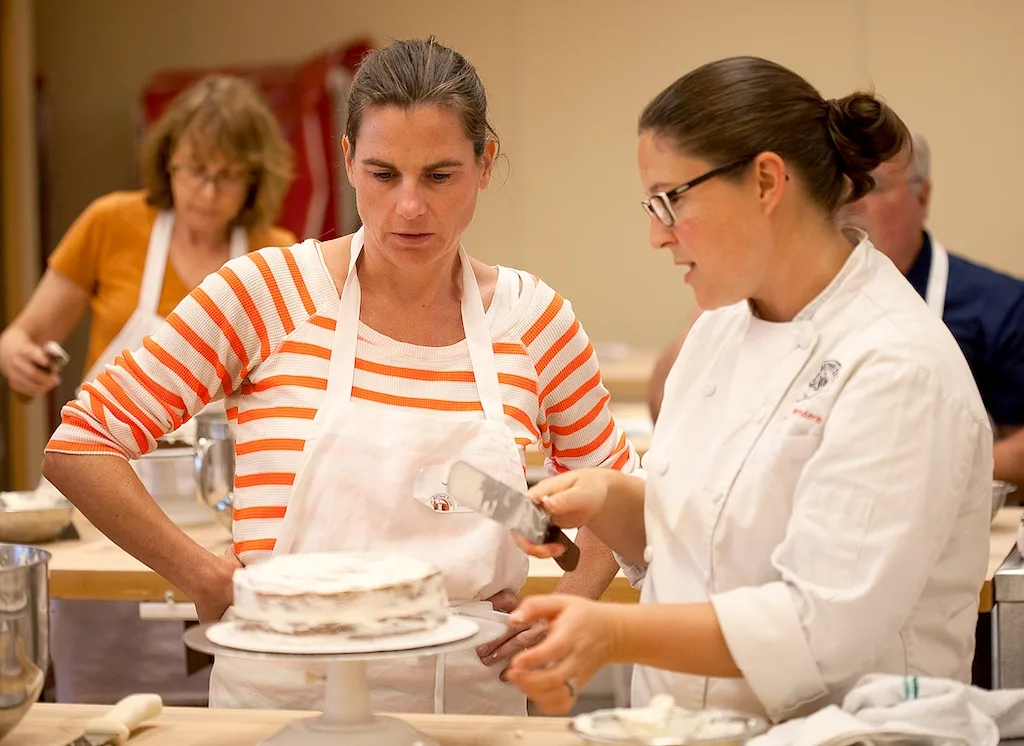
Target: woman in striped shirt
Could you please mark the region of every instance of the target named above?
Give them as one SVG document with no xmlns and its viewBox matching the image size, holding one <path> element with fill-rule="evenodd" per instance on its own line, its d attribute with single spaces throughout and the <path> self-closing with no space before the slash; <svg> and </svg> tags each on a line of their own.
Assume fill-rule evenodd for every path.
<svg viewBox="0 0 1024 746">
<path fill-rule="evenodd" d="M 486 96 L 475 70 L 461 55 L 430 40 L 396 42 L 365 59 L 350 89 L 344 152 L 364 228 L 347 238 L 267 249 L 231 262 L 190 295 L 139 351 L 125 352 L 63 410 L 62 422 L 48 446 L 43 472 L 100 530 L 191 596 L 202 620 L 218 619 L 231 601 L 231 574 L 238 565 L 262 561 L 273 553 L 345 550 L 397 550 L 432 562 L 444 570 L 452 604 L 483 602 L 501 612 L 514 608 L 529 565 L 504 528 L 470 512 L 435 510 L 446 462 L 466 458 L 508 483 L 525 489 L 524 448 L 534 443 L 545 452 L 551 472 L 599 465 L 632 472 L 639 464 L 634 450 L 612 420 L 594 351 L 568 303 L 541 281 L 526 273 L 471 261 L 459 243 L 474 214 L 478 191 L 487 187 L 498 146 L 486 116 Z M 195 544 L 162 514 L 123 459 L 136 458 L 211 400 L 223 397 L 234 426 L 237 452 L 233 555 L 218 558 Z M 500 660 L 540 637 L 535 629 L 462 656 L 450 655 L 436 686 L 432 661 L 370 668 L 376 708 L 394 711 L 430 711 L 447 698 L 449 712 L 525 714 L 525 698 L 499 679 Z M 211 681 L 211 706 L 316 707 L 323 688 L 309 685 L 309 667 L 218 659 Z M 597 597 L 617 569 L 607 549 L 583 532 L 579 569 L 563 578 L 559 590 Z"/>
</svg>

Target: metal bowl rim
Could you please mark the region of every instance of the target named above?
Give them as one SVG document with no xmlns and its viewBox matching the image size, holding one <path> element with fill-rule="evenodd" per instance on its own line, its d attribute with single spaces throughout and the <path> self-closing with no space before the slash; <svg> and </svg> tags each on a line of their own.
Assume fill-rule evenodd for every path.
<svg viewBox="0 0 1024 746">
<path fill-rule="evenodd" d="M 34 559 L 30 562 L 25 564 L 0 566 L 0 573 L 22 569 L 36 567 L 42 565 L 47 565 L 52 558 L 51 552 L 41 548 L 28 544 L 22 544 L 11 542 L 4 542 L 0 541 L 0 554 L 3 554 L 7 548 L 20 548 L 26 550 L 29 554 L 34 555 Z"/>
<path fill-rule="evenodd" d="M 59 512 L 71 514 L 74 510 L 74 505 L 69 501 L 65 501 L 66 504 L 60 504 L 37 508 L 18 508 L 12 509 L 0 507 L 0 515 L 36 515 Z"/>
</svg>

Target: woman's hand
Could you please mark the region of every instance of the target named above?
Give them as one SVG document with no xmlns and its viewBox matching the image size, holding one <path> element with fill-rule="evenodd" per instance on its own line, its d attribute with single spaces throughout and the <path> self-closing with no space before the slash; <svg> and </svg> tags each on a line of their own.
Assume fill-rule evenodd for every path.
<svg viewBox="0 0 1024 746">
<path fill-rule="evenodd" d="M 0 337 L 0 371 L 7 378 L 11 388 L 20 395 L 27 397 L 35 397 L 48 392 L 58 385 L 60 381 L 59 376 L 49 372 L 49 358 L 41 346 L 32 341 L 24 331 L 12 325 Z"/>
<path fill-rule="evenodd" d="M 49 372 L 50 360 L 36 340 L 60 342 L 69 335 L 82 316 L 89 302 L 89 294 L 70 279 L 50 267 L 44 274 L 27 304 L 0 336 L 0 371 L 9 381 L 12 389 L 23 396 L 32 397 L 48 392 L 60 382 L 60 377 Z"/>
<path fill-rule="evenodd" d="M 528 495 L 549 513 L 553 522 L 563 528 L 575 528 L 588 524 L 600 513 L 606 502 L 612 482 L 622 475 L 611 469 L 596 468 L 576 470 L 544 480 L 529 490 Z M 535 545 L 513 532 L 513 537 L 518 546 L 527 554 L 541 558 L 558 557 L 564 552 L 564 547 L 558 544 Z"/>
<path fill-rule="evenodd" d="M 524 600 L 512 617 L 513 624 L 547 622 L 548 634 L 544 640 L 515 656 L 505 673 L 508 680 L 514 683 L 546 714 L 565 714 L 571 709 L 581 688 L 606 664 L 613 661 L 621 634 L 617 605 L 600 603 L 571 596 L 534 596 Z"/>
<path fill-rule="evenodd" d="M 219 621 L 233 601 L 233 575 L 235 570 L 243 566 L 230 546 L 223 555 L 212 555 L 209 578 L 202 589 L 192 592 L 191 597 L 196 607 L 198 617 L 200 622 L 208 622 Z"/>
<path fill-rule="evenodd" d="M 510 659 L 513 655 L 538 643 L 543 639 L 547 631 L 547 625 L 543 621 L 534 623 L 511 623 L 504 634 L 477 647 L 476 651 L 482 663 L 487 666 L 493 666 Z M 521 599 L 515 592 L 504 590 L 489 599 L 495 611 L 511 613 L 520 605 Z M 502 681 L 507 679 L 504 670 L 499 677 Z"/>
<path fill-rule="evenodd" d="M 622 477 L 621 473 L 615 470 L 603 468 L 591 468 L 571 471 L 542 481 L 529 490 L 528 495 L 545 508 L 551 516 L 554 523 L 563 528 L 577 528 L 591 522 L 602 510 L 614 480 Z"/>
</svg>

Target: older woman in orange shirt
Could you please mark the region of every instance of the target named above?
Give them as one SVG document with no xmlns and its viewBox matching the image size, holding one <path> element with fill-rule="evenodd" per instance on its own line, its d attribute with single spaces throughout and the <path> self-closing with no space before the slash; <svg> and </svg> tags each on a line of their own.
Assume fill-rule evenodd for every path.
<svg viewBox="0 0 1024 746">
<path fill-rule="evenodd" d="M 229 258 L 269 245 L 291 245 L 295 236 L 271 225 L 290 183 L 290 155 L 273 115 L 258 92 L 243 79 L 210 76 L 179 95 L 149 133 L 143 151 L 144 191 L 116 192 L 97 199 L 77 219 L 49 258 L 48 268 L 25 308 L 0 337 L 0 370 L 15 391 L 28 397 L 41 395 L 56 386 L 60 379 L 46 370 L 48 361 L 42 346 L 48 341 L 64 341 L 89 307 L 93 313 L 83 380 L 91 380 L 124 349 L 132 349 L 207 275 L 218 270 Z"/>
<path fill-rule="evenodd" d="M 206 78 L 178 96 L 148 134 L 143 153 L 144 191 L 114 193 L 97 199 L 77 219 L 49 259 L 49 267 L 23 311 L 0 337 L 0 369 L 14 390 L 26 396 L 39 396 L 55 387 L 60 379 L 46 370 L 47 358 L 42 346 L 48 341 L 63 341 L 90 306 L 92 317 L 84 381 L 94 381 L 125 349 L 137 349 L 189 292 L 229 259 L 268 245 L 290 245 L 296 239 L 287 231 L 269 225 L 279 209 L 290 182 L 290 153 L 272 113 L 258 92 L 242 79 L 218 76 Z M 208 673 L 187 676 L 181 623 L 141 621 L 136 603 L 65 601 L 54 603 L 52 649 L 58 701 L 107 703 L 136 691 L 155 691 L 171 704 L 205 704 Z M 110 668 L 111 654 L 134 665 Z"/>
</svg>

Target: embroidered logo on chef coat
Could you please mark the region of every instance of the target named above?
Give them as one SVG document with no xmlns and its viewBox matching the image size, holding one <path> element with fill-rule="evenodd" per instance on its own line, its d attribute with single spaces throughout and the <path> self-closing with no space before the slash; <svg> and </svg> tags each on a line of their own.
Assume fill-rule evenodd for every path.
<svg viewBox="0 0 1024 746">
<path fill-rule="evenodd" d="M 807 389 L 799 396 L 798 401 L 803 401 L 811 398 L 828 386 L 837 378 L 842 366 L 837 360 L 827 360 L 822 364 L 821 368 L 808 385 Z"/>
</svg>

